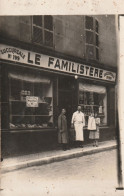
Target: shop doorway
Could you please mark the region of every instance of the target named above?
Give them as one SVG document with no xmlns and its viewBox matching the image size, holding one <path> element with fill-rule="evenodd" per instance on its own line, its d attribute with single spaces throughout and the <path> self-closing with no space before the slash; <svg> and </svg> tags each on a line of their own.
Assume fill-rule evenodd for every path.
<svg viewBox="0 0 124 196">
<path fill-rule="evenodd" d="M 69 128 L 71 124 L 72 113 L 73 113 L 72 98 L 72 92 L 68 91 L 61 90 L 60 92 L 59 90 L 59 112 L 61 112 L 61 109 L 64 108 L 66 109 L 66 114 L 68 126 Z"/>
<path fill-rule="evenodd" d="M 61 111 L 63 107 L 64 109 L 65 107 L 66 111 L 67 122 L 69 129 L 71 125 L 71 121 L 72 115 L 74 111 L 74 97 L 75 83 L 74 83 L 75 81 L 71 78 L 61 77 L 60 79 L 59 77 L 58 86 L 58 102 L 59 114 Z"/>
</svg>

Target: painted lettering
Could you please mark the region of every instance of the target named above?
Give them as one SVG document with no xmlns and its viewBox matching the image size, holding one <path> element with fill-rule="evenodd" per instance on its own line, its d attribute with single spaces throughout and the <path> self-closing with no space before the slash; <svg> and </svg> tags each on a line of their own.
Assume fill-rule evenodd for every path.
<svg viewBox="0 0 124 196">
<path fill-rule="evenodd" d="M 98 69 L 95 68 L 94 77 L 98 77 Z"/>
<path fill-rule="evenodd" d="M 102 78 L 103 76 L 103 70 L 100 70 L 99 73 L 99 78 Z"/>
<path fill-rule="evenodd" d="M 75 74 L 76 70 L 74 68 L 74 63 L 72 63 L 72 72 L 74 72 Z"/>
<path fill-rule="evenodd" d="M 86 76 L 88 73 L 89 67 L 86 66 Z"/>
<path fill-rule="evenodd" d="M 59 68 L 60 70 L 60 63 L 59 59 L 57 59 L 55 64 L 54 68 Z"/>
<path fill-rule="evenodd" d="M 80 65 L 80 74 L 84 74 L 84 66 L 82 65 Z"/>
<path fill-rule="evenodd" d="M 40 61 L 41 55 L 37 54 L 35 56 L 35 64 L 40 65 Z"/>
<path fill-rule="evenodd" d="M 94 68 L 90 67 L 89 75 L 92 76 L 93 76 L 93 74 Z"/>
<path fill-rule="evenodd" d="M 64 60 L 62 60 L 61 68 L 63 71 L 63 68 L 66 69 L 67 72 L 68 66 L 68 61 L 64 62 Z"/>
<path fill-rule="evenodd" d="M 53 65 L 54 58 L 53 57 L 49 57 L 48 66 L 49 68 L 52 63 Z"/>
<path fill-rule="evenodd" d="M 30 59 L 30 52 L 28 52 L 28 63 L 29 63 L 33 64 L 33 60 Z"/>
</svg>

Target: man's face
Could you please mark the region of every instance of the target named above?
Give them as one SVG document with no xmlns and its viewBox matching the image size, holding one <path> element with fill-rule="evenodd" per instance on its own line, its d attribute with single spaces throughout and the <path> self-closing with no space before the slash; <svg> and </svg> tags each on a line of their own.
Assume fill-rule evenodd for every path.
<svg viewBox="0 0 124 196">
<path fill-rule="evenodd" d="M 78 111 L 81 111 L 81 106 L 78 106 L 77 110 L 78 108 Z"/>
<path fill-rule="evenodd" d="M 64 109 L 62 109 L 62 113 L 65 114 L 66 112 L 66 110 Z"/>
</svg>

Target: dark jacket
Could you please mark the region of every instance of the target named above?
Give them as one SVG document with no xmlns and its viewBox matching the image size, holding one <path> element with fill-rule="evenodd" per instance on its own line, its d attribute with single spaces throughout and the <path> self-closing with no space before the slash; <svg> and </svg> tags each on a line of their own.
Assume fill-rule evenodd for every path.
<svg viewBox="0 0 124 196">
<path fill-rule="evenodd" d="M 61 143 L 68 143 L 68 138 L 67 123 L 66 116 L 64 114 L 60 114 L 60 116 L 58 118 L 58 142 Z"/>
</svg>

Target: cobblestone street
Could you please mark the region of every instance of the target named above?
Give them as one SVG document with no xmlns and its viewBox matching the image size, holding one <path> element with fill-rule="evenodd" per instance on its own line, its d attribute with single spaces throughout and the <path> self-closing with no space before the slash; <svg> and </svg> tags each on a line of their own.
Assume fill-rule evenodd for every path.
<svg viewBox="0 0 124 196">
<path fill-rule="evenodd" d="M 116 195 L 123 195 L 122 191 L 116 191 L 115 189 L 117 185 L 117 175 L 116 150 L 113 150 L 94 154 L 64 161 L 41 166 L 33 167 L 12 172 L 8 173 L 2 175 L 1 183 L 2 187 L 1 195 L 9 196 L 13 195 L 20 196 L 24 195 L 37 196 L 41 195 L 43 196 L 47 195 L 54 196 L 73 196 L 78 195 L 78 196 L 82 195 L 89 196 L 100 196 L 105 195 L 103 196 Z"/>
</svg>

